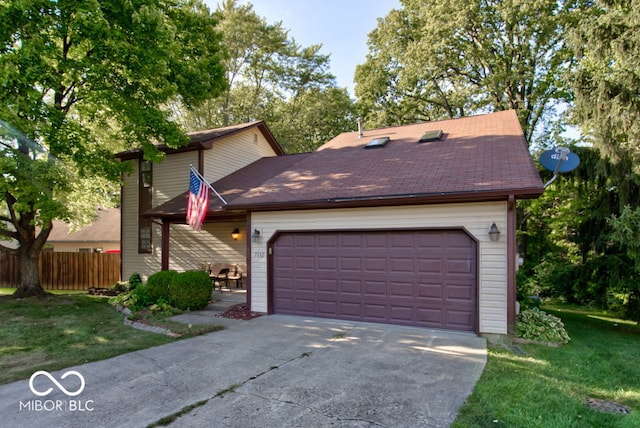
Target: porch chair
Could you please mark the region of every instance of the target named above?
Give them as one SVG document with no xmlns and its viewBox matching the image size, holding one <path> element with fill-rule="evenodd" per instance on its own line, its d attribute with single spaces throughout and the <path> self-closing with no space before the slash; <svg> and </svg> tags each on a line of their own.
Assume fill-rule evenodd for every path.
<svg viewBox="0 0 640 428">
<path fill-rule="evenodd" d="M 217 281 L 220 287 L 221 292 L 222 290 L 223 283 L 227 289 L 228 288 L 229 288 L 228 282 L 229 278 L 229 269 L 227 268 L 223 268 L 216 274 L 212 274 L 213 288 L 215 289 L 216 280 Z"/>
</svg>

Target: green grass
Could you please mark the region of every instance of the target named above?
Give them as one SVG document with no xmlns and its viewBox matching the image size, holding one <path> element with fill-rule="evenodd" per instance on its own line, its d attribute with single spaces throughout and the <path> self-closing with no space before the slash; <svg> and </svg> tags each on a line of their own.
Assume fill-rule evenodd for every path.
<svg viewBox="0 0 640 428">
<path fill-rule="evenodd" d="M 560 306 L 544 307 L 544 310 L 562 318 L 572 342 L 559 348 L 536 345 L 519 345 L 528 355 L 520 356 L 503 347 L 490 347 L 486 367 L 472 394 L 461 409 L 452 427 L 522 427 L 526 426 L 549 427 L 640 427 L 640 371 L 638 356 L 640 352 L 640 331 L 635 324 L 609 317 L 598 312 Z M 584 405 L 584 401 L 589 398 L 618 402 L 631 409 L 632 414 L 622 415 L 597 412 Z"/>
<path fill-rule="evenodd" d="M 27 378 L 37 370 L 51 371 L 89 362 L 101 360 L 125 353 L 167 343 L 176 340 L 160 334 L 137 330 L 123 324 L 123 315 L 115 311 L 106 298 L 83 295 L 54 295 L 41 300 L 36 298 L 7 300 L 0 300 L 0 384 Z M 221 328 L 217 326 L 179 326 L 188 330 L 183 337 L 188 337 Z"/>
</svg>

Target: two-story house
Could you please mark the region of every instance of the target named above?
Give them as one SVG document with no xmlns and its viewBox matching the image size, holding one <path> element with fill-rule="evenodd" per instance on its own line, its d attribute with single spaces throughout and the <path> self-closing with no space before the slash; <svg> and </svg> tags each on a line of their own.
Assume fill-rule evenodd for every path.
<svg viewBox="0 0 640 428">
<path fill-rule="evenodd" d="M 135 162 L 134 174 L 127 177 L 123 192 L 123 277 L 135 271 L 147 276 L 161 269 L 191 270 L 206 262 L 244 262 L 248 265 L 247 302 L 257 312 L 336 318 L 468 331 L 490 336 L 507 334 L 515 324 L 516 230 L 516 199 L 539 197 L 544 186 L 529 152 L 514 110 L 490 114 L 387 128 L 342 133 L 312 153 L 284 155 L 262 121 L 192 134 L 189 147 L 168 153 L 164 163 L 150 165 L 141 160 L 139 151 L 119 155 L 122 160 Z M 189 164 L 195 165 L 225 200 L 225 204 L 212 193 L 203 231 L 191 231 L 185 224 Z"/>
</svg>

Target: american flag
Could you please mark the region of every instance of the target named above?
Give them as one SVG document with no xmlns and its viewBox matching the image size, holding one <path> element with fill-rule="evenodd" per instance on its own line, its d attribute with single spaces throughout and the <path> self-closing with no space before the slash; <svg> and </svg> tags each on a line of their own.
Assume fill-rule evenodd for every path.
<svg viewBox="0 0 640 428">
<path fill-rule="evenodd" d="M 207 184 L 191 168 L 190 175 L 190 181 L 187 207 L 186 222 L 195 230 L 200 230 L 203 222 L 208 210 L 209 200 L 209 190 Z"/>
</svg>

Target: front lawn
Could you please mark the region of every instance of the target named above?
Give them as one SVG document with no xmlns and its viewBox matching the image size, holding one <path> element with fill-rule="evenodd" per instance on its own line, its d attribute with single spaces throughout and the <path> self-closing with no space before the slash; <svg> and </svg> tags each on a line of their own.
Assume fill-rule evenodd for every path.
<svg viewBox="0 0 640 428">
<path fill-rule="evenodd" d="M 28 378 L 37 370 L 52 371 L 89 362 L 101 360 L 129 352 L 167 343 L 176 340 L 160 334 L 137 330 L 123 324 L 123 315 L 117 312 L 108 302 L 107 298 L 84 295 L 64 295 L 60 294 L 41 300 L 35 298 L 0 300 L 0 384 Z M 191 329 L 185 337 L 222 328 L 218 326 L 183 326 L 177 326 Z M 11 294 L 2 289 L 1 295 Z"/>
<path fill-rule="evenodd" d="M 522 345 L 509 349 L 497 346 L 489 347 L 488 360 L 486 367 L 472 394 L 460 411 L 453 427 L 526 427 L 640 427 L 640 369 L 638 357 L 640 353 L 640 329 L 634 324 L 606 316 L 600 313 L 576 308 L 553 306 L 542 309 L 561 318 L 571 338 L 569 344 L 556 348 L 537 345 Z M 595 399 L 620 404 L 631 410 L 631 414 L 616 414 L 599 412 L 586 406 L 585 401 Z M 521 349 L 526 355 L 517 354 Z"/>
</svg>

